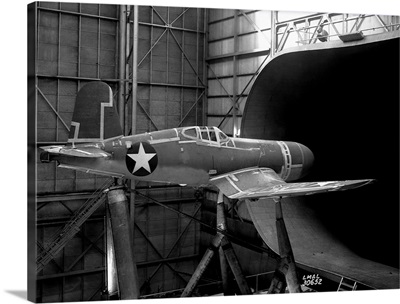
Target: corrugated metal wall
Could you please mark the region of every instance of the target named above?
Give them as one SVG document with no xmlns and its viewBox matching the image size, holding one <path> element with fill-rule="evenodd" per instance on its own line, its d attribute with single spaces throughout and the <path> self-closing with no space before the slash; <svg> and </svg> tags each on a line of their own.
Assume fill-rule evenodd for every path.
<svg viewBox="0 0 400 304">
<path fill-rule="evenodd" d="M 37 142 L 41 145 L 66 143 L 77 92 L 85 83 L 95 80 L 106 81 L 113 90 L 115 100 L 118 96 L 119 16 L 119 5 L 37 2 L 37 58 L 36 62 Z M 204 53 L 205 43 L 204 24 L 205 9 L 150 7 L 139 7 L 138 92 L 137 133 L 186 125 L 203 124 L 205 99 L 204 68 Z M 135 196 L 135 251 L 140 281 L 141 295 L 147 295 L 181 288 L 185 286 L 198 262 L 200 229 L 198 224 L 183 216 L 160 207 L 153 200 L 159 201 L 179 211 L 198 217 L 200 213 L 200 204 L 194 196 L 194 190 L 178 187 L 159 188 L 146 183 L 136 184 L 138 190 L 150 198 Z M 105 241 L 105 207 L 103 204 L 84 224 L 75 236 L 37 276 L 37 302 L 99 300 L 105 285 L 106 250 Z M 37 159 L 37 250 L 39 254 L 85 201 L 109 179 L 105 177 L 59 168 L 54 163 L 44 164 Z M 130 114 L 131 94 L 126 92 L 127 109 Z M 128 126 L 133 118 L 128 115 Z M 130 43 L 132 47 L 133 36 L 131 32 Z M 134 20 L 129 20 L 129 28 Z"/>
<path fill-rule="evenodd" d="M 138 94 L 137 129 L 138 133 L 182 126 L 195 125 L 204 125 L 204 104 L 205 100 L 204 59 L 205 37 L 204 24 L 205 10 L 194 8 L 168 7 L 144 7 L 139 7 L 139 38 L 138 61 Z"/>
<path fill-rule="evenodd" d="M 36 94 L 37 102 L 37 140 L 39 144 L 66 143 L 77 92 L 82 85 L 92 80 L 107 79 L 112 86 L 117 77 L 116 70 L 116 48 L 118 17 L 116 5 L 39 2 L 37 6 L 37 29 L 38 37 L 36 42 L 37 50 L 36 70 L 37 82 Z M 37 302 L 91 300 L 99 300 L 104 284 L 105 255 L 104 236 L 105 232 L 104 219 L 105 210 L 103 205 L 82 225 L 80 230 L 76 235 L 52 261 L 38 274 L 37 295 Z M 48 245 L 49 240 L 66 224 L 74 213 L 90 196 L 90 192 L 100 187 L 108 178 L 94 175 L 81 173 L 59 168 L 54 163 L 44 164 L 37 160 L 37 223 L 37 238 L 38 252 Z"/>
<path fill-rule="evenodd" d="M 194 189 L 168 187 L 155 190 L 141 190 L 139 192 L 151 198 L 136 196 L 135 211 L 135 237 L 134 244 L 139 276 L 141 294 L 142 296 L 170 291 L 184 288 L 198 263 L 200 231 L 199 224 L 184 216 L 154 203 L 154 199 L 161 202 L 169 207 L 199 219 L 201 212 L 201 201 L 194 199 Z"/>
<path fill-rule="evenodd" d="M 209 27 L 208 54 L 207 58 L 208 68 L 208 124 L 218 126 L 229 135 L 238 135 L 241 118 L 248 92 L 254 79 L 256 72 L 269 53 L 270 43 L 270 29 L 271 25 L 270 12 L 266 11 L 214 10 L 210 10 L 209 21 Z"/>
<path fill-rule="evenodd" d="M 105 210 L 103 205 L 81 226 L 80 230 L 77 234 L 49 264 L 43 269 L 38 276 L 37 293 L 37 302 L 44 302 L 73 301 L 82 300 L 100 300 L 100 293 L 104 287 L 105 255 L 104 236 L 105 232 L 104 221 L 104 216 Z M 37 242 L 43 246 L 38 246 L 39 253 L 41 248 L 47 246 L 49 241 L 69 220 L 72 214 L 85 202 L 87 195 L 82 195 L 73 198 L 65 197 L 42 199 L 38 202 L 37 221 Z"/>
<path fill-rule="evenodd" d="M 38 7 L 37 76 L 38 80 L 37 95 L 37 141 L 42 144 L 49 143 L 63 143 L 67 141 L 76 95 L 80 87 L 91 80 L 108 79 L 112 82 L 117 78 L 116 69 L 116 47 L 118 18 L 116 6 L 104 5 L 63 3 L 39 2 Z M 81 191 L 96 189 L 106 181 L 104 177 L 74 172 L 56 167 L 54 163 L 44 164 L 38 162 L 37 167 L 38 174 L 37 193 Z"/>
</svg>

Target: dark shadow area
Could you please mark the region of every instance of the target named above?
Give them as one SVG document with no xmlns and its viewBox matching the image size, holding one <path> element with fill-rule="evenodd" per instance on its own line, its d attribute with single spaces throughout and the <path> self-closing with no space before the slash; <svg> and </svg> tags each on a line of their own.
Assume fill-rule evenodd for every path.
<svg viewBox="0 0 400 304">
<path fill-rule="evenodd" d="M 305 180 L 314 181 L 358 179 L 370 178 L 377 179 L 376 183 L 356 190 L 311 196 L 306 198 L 307 204 L 311 205 L 327 228 L 353 251 L 363 257 L 380 263 L 399 268 L 399 48 L 400 42 L 398 36 L 390 39 L 373 41 L 354 44 L 335 44 L 337 47 L 285 53 L 273 59 L 259 75 L 249 95 L 242 123 L 242 137 L 295 141 L 306 145 L 313 151 L 315 158 L 314 168 Z"/>
</svg>

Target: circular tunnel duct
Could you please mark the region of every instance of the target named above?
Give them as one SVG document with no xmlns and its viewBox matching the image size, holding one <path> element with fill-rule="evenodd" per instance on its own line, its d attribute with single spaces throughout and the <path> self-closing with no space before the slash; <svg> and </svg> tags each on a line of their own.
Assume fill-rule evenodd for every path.
<svg viewBox="0 0 400 304">
<path fill-rule="evenodd" d="M 292 232 L 296 229 L 296 225 L 307 225 L 307 219 L 301 216 L 300 208 L 305 204 L 313 209 L 316 215 L 333 236 L 332 244 L 338 240 L 360 256 L 384 264 L 399 268 L 399 65 L 399 57 L 400 33 L 398 31 L 366 36 L 363 40 L 345 43 L 341 41 L 313 44 L 281 52 L 266 65 L 257 78 L 249 94 L 243 116 L 241 129 L 242 137 L 249 138 L 294 141 L 304 144 L 314 152 L 315 162 L 311 172 L 305 179 L 316 181 L 372 178 L 378 180 L 374 184 L 355 190 L 310 196 L 301 200 L 292 211 L 291 215 L 294 220 Z M 296 257 L 296 251 L 303 249 L 293 248 Z M 306 235 L 303 242 L 307 242 Z"/>
</svg>

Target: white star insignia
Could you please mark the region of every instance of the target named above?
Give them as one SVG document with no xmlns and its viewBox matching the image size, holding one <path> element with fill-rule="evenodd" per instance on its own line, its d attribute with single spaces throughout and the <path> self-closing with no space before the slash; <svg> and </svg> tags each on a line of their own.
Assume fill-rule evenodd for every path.
<svg viewBox="0 0 400 304">
<path fill-rule="evenodd" d="M 142 143 L 140 143 L 140 145 L 139 150 L 137 154 L 128 154 L 128 156 L 136 162 L 135 165 L 134 169 L 132 173 L 133 173 L 137 172 L 140 168 L 144 168 L 146 170 L 151 174 L 151 170 L 149 165 L 149 161 L 155 156 L 156 156 L 156 153 L 146 153 L 146 152 L 143 147 Z"/>
</svg>

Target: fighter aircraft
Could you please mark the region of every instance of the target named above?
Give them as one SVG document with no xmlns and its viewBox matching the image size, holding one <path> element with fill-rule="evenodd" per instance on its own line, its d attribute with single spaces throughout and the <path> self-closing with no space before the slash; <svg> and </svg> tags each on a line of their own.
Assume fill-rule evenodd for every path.
<svg viewBox="0 0 400 304">
<path fill-rule="evenodd" d="M 261 140 L 229 137 L 217 127 L 197 126 L 176 128 L 128 136 L 123 135 L 115 107 L 111 88 L 105 82 L 90 82 L 82 87 L 78 92 L 67 145 L 60 145 L 41 147 L 44 151 L 39 155 L 42 162 L 56 161 L 59 167 L 132 180 L 168 183 L 198 187 L 214 185 L 227 197 L 237 199 L 254 199 L 268 197 L 281 197 L 306 195 L 323 192 L 351 189 L 371 183 L 371 179 L 340 181 L 286 183 L 303 178 L 313 165 L 314 157 L 310 149 L 300 143 L 284 141 Z"/>
</svg>

